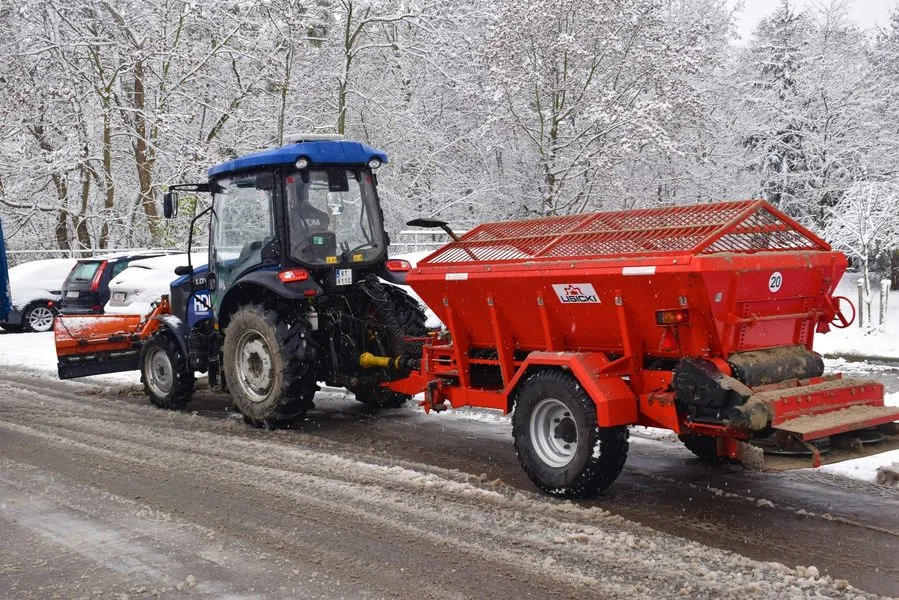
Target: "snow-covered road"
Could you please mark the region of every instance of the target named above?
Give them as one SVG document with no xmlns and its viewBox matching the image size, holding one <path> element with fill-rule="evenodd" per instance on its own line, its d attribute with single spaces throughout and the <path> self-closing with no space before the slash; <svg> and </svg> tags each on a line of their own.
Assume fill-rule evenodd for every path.
<svg viewBox="0 0 899 600">
<path fill-rule="evenodd" d="M 733 466 L 708 468 L 675 443 L 637 431 L 623 475 L 599 501 L 565 503 L 536 493 L 517 465 L 505 418 L 467 412 L 426 416 L 414 407 L 373 415 L 340 392 L 326 391 L 309 418 L 295 429 L 275 432 L 250 429 L 229 411 L 225 397 L 203 390 L 185 413 L 162 411 L 148 405 L 133 374 L 59 383 L 44 366 L 20 367 L 48 336 L 0 335 L 0 538 L 14 541 L 0 547 L 0 587 L 16 598 L 81 597 L 339 598 L 674 597 L 718 598 L 736 594 L 750 598 L 899 596 L 899 495 L 895 490 L 817 472 L 759 473 Z"/>
</svg>

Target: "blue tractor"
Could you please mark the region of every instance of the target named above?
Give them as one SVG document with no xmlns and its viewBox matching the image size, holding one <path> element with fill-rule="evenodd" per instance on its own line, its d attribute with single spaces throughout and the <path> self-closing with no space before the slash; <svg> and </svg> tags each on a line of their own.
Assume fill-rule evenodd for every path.
<svg viewBox="0 0 899 600">
<path fill-rule="evenodd" d="M 164 196 L 164 215 L 171 218 L 177 215 L 179 194 L 211 193 L 211 206 L 194 217 L 190 232 L 198 219 L 209 219 L 208 268 L 204 275 L 188 264 L 175 272 L 184 277 L 180 286 L 173 285 L 172 314 L 164 318 L 164 326 L 143 344 L 140 363 L 145 388 L 156 405 L 179 409 L 191 398 L 195 371 L 208 371 L 211 386 L 228 392 L 248 423 L 268 427 L 283 426 L 303 416 L 312 405 L 318 381 L 348 389 L 364 404 L 375 407 L 399 407 L 409 398 L 382 387 L 381 383 L 399 375 L 386 369 L 363 369 L 359 357 L 366 352 L 386 357 L 415 351 L 426 334 L 424 314 L 418 302 L 400 287 L 412 265 L 405 261 L 388 259 L 388 239 L 379 202 L 376 170 L 387 161 L 387 155 L 363 143 L 319 136 L 308 136 L 278 148 L 244 156 L 209 169 L 207 183 L 173 185 Z M 187 322 L 190 317 L 180 304 L 203 303 L 193 311 L 207 309 L 211 317 Z"/>
<path fill-rule="evenodd" d="M 0 221 L 0 322 L 5 320 L 11 307 L 11 296 L 9 283 L 8 264 L 2 225 L 2 221 Z"/>
</svg>

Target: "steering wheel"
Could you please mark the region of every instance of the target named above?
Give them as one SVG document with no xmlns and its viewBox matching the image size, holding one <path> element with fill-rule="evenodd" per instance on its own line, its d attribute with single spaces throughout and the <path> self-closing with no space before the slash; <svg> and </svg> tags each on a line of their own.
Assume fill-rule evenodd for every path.
<svg viewBox="0 0 899 600">
<path fill-rule="evenodd" d="M 830 324 L 840 329 L 849 327 L 854 321 L 856 317 L 856 308 L 849 298 L 842 296 L 834 296 L 832 299 L 835 306 L 835 314 Z M 847 319 L 840 308 L 841 301 L 845 301 L 851 310 L 851 317 Z"/>
</svg>

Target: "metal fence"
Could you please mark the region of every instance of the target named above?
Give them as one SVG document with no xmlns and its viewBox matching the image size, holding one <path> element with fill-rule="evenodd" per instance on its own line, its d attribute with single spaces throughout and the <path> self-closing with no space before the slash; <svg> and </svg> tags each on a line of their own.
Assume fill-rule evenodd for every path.
<svg viewBox="0 0 899 600">
<path fill-rule="evenodd" d="M 434 251 L 453 240 L 443 230 L 404 230 L 400 231 L 396 239 L 391 239 L 390 254 L 393 255 L 424 251 Z M 455 231 L 457 236 L 463 235 L 466 231 Z"/>
<path fill-rule="evenodd" d="M 185 251 L 180 249 L 165 248 L 109 248 L 105 249 L 88 249 L 66 250 L 51 249 L 35 250 L 17 250 L 7 251 L 8 262 L 10 267 L 32 261 L 59 258 L 85 258 L 120 253 L 132 253 L 148 251 L 158 251 L 174 253 Z M 193 252 L 205 252 L 206 248 L 193 248 Z"/>
<path fill-rule="evenodd" d="M 76 249 L 68 250 L 52 249 L 30 250 L 7 250 L 8 262 L 10 267 L 30 261 L 59 258 L 84 258 L 119 253 L 130 253 L 146 251 L 185 252 L 186 250 L 178 248 L 109 248 L 105 249 Z M 396 238 L 391 240 L 390 255 L 421 251 L 433 251 L 443 246 L 451 240 L 445 232 L 430 230 L 402 230 Z M 207 246 L 196 246 L 192 248 L 192 253 L 206 253 Z M 456 235 L 462 235 L 465 231 L 459 231 Z"/>
</svg>

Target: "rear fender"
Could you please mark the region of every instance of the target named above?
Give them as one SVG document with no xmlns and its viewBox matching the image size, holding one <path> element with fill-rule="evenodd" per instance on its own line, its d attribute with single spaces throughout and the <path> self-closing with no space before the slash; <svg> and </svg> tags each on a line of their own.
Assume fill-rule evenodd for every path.
<svg viewBox="0 0 899 600">
<path fill-rule="evenodd" d="M 528 373 L 540 368 L 551 367 L 569 371 L 578 381 L 591 398 L 596 406 L 597 424 L 602 427 L 609 427 L 634 424 L 638 422 L 638 399 L 627 383 L 622 378 L 612 375 L 601 375 L 601 369 L 611 363 L 603 353 L 531 352 L 507 388 L 507 397 L 512 398 Z"/>
<path fill-rule="evenodd" d="M 407 285 L 407 279 L 408 271 L 390 271 L 383 264 L 377 271 L 377 275 L 383 280 L 396 285 Z"/>
<path fill-rule="evenodd" d="M 312 278 L 302 281 L 287 283 L 282 282 L 278 277 L 278 271 L 257 271 L 244 276 L 228 289 L 222 299 L 215 317 L 216 322 L 223 329 L 227 326 L 231 315 L 241 306 L 249 302 L 259 303 L 285 301 L 296 303 L 322 294 L 323 290 Z"/>
<path fill-rule="evenodd" d="M 245 285 L 258 285 L 280 297 L 291 300 L 297 300 L 321 294 L 323 289 L 316 283 L 312 277 L 302 281 L 285 283 L 278 278 L 279 272 L 274 270 L 257 270 L 245 275 L 238 280 L 227 293 L 225 298 L 234 291 Z"/>
</svg>

